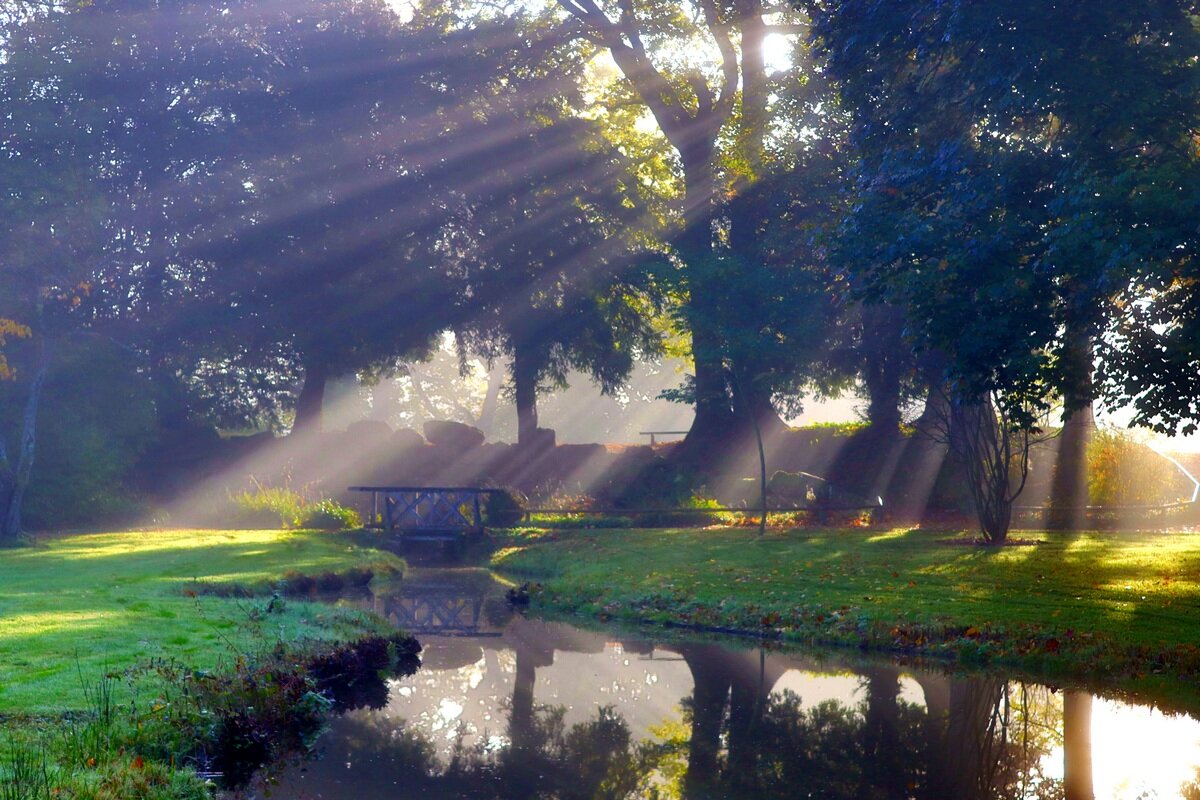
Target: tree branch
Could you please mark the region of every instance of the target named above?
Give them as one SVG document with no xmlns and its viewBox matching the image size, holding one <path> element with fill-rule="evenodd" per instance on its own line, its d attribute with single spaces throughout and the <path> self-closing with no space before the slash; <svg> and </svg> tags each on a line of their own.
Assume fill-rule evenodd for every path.
<svg viewBox="0 0 1200 800">
<path fill-rule="evenodd" d="M 767 35 L 773 34 L 788 35 L 807 34 L 812 27 L 806 23 L 791 23 L 789 24 L 771 24 L 763 26 Z"/>
<path fill-rule="evenodd" d="M 734 100 L 738 84 L 738 56 L 732 40 L 731 25 L 722 21 L 714 0 L 701 0 L 701 6 L 706 24 L 717 45 L 722 61 L 722 80 L 715 104 L 711 103 L 708 112 L 715 120 L 719 127 L 732 112 Z"/>
<path fill-rule="evenodd" d="M 622 21 L 620 25 L 612 21 L 593 0 L 557 0 L 560 6 L 589 29 L 594 38 L 584 36 L 608 48 L 622 73 L 634 86 L 639 95 L 649 108 L 663 132 L 677 149 L 690 122 L 679 102 L 677 94 L 663 75 L 651 62 L 644 50 L 631 4 L 622 1 Z"/>
<path fill-rule="evenodd" d="M 636 15 L 632 0 L 619 0 L 620 12 L 620 26 L 632 49 L 643 58 L 647 55 L 637 27 Z"/>
</svg>

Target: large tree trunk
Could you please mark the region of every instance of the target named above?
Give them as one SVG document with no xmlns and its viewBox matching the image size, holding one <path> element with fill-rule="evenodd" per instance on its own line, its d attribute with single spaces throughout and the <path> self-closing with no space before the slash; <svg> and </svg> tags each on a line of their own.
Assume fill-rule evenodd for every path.
<svg viewBox="0 0 1200 800">
<path fill-rule="evenodd" d="M 713 160 L 715 156 L 715 143 L 704 139 L 680 150 L 685 170 L 685 230 L 678 240 L 683 260 L 689 265 L 689 294 L 686 318 L 691 332 L 695 381 L 695 416 L 683 449 L 698 456 L 706 455 L 730 434 L 734 418 L 725 376 L 723 348 L 719 336 L 711 325 L 711 311 L 719 301 L 719 288 L 705 279 L 703 262 L 713 257 L 712 226 L 714 210 L 715 181 Z"/>
<path fill-rule="evenodd" d="M 303 433 L 320 432 L 322 427 L 322 411 L 325 392 L 329 377 L 326 367 L 320 363 L 305 364 L 305 373 L 304 382 L 297 400 L 292 433 Z"/>
<path fill-rule="evenodd" d="M 736 381 L 732 387 L 732 406 L 739 432 L 748 435 L 753 434 L 752 423 L 757 424 L 764 437 L 768 441 L 788 427 L 774 407 L 769 393 L 754 385 L 749 377 Z M 750 376 L 754 374 L 754 365 L 741 362 L 733 365 L 733 372 L 740 376 Z"/>
<path fill-rule="evenodd" d="M 497 364 L 489 371 L 487 388 L 482 404 L 481 409 L 476 421 L 476 426 L 490 439 L 493 430 L 495 415 L 499 405 L 499 397 L 504 381 L 504 369 Z"/>
<path fill-rule="evenodd" d="M 1087 452 L 1095 427 L 1095 422 L 1091 399 L 1092 391 L 1092 349 L 1090 336 L 1075 336 L 1069 346 L 1067 356 L 1070 361 L 1069 369 L 1076 375 L 1077 388 L 1065 399 L 1064 422 L 1058 446 L 1050 497 L 1050 512 L 1047 519 L 1048 527 L 1061 530 L 1081 528 L 1086 521 L 1087 489 Z"/>
<path fill-rule="evenodd" d="M 903 368 L 901 352 L 896 343 L 901 336 L 903 313 L 890 305 L 875 304 L 862 307 L 863 379 L 869 397 L 868 420 L 872 429 L 890 436 L 898 433 L 901 420 L 900 405 Z"/>
<path fill-rule="evenodd" d="M 716 92 L 702 76 L 691 82 L 692 92 L 679 92 L 649 58 L 642 40 L 641 23 L 631 5 L 617 23 L 600 13 L 570 3 L 560 4 L 582 27 L 587 39 L 603 42 L 625 78 L 629 80 L 682 161 L 685 191 L 684 229 L 677 241 L 679 254 L 687 268 L 689 298 L 685 308 L 687 324 L 692 334 L 695 383 L 695 416 L 690 432 L 676 453 L 699 464 L 706 464 L 705 456 L 720 446 L 734 417 L 727 390 L 720 339 L 710 322 L 711 310 L 720 299 L 720 286 L 706 286 L 703 262 L 713 256 L 712 223 L 717 196 L 714 166 L 717 138 L 732 115 L 740 70 L 736 47 L 715 3 L 701 4 L 705 22 L 721 53 L 721 75 Z"/>
<path fill-rule="evenodd" d="M 943 386 L 932 385 L 928 391 L 924 407 L 914 426 L 914 434 L 906 441 L 899 468 L 889 488 L 895 488 L 894 497 L 887 497 L 891 514 L 902 520 L 921 520 L 929 507 L 932 494 L 947 457 L 948 449 L 945 437 L 940 432 L 949 418 L 948 396 Z"/>
<path fill-rule="evenodd" d="M 538 420 L 537 403 L 537 386 L 540 369 L 540 365 L 527 345 L 518 344 L 514 346 L 514 353 L 512 365 L 512 373 L 518 424 L 518 444 L 524 446 L 532 445 L 537 439 Z"/>
<path fill-rule="evenodd" d="M 0 452 L 0 510 L 3 516 L 0 520 L 0 544 L 10 544 L 17 540 L 22 532 L 22 503 L 32 472 L 36 450 L 36 429 L 41 394 L 51 361 L 49 344 L 42 338 L 39 342 L 38 364 L 30 386 L 22 421 L 22 426 L 16 453 L 11 456 L 5 452 Z"/>
<path fill-rule="evenodd" d="M 763 145 L 767 123 L 769 95 L 767 81 L 764 44 L 767 33 L 761 0 L 736 0 L 737 25 L 740 35 L 742 91 L 741 104 L 741 142 L 753 180 L 761 169 Z"/>
<path fill-rule="evenodd" d="M 738 143 L 741 156 L 745 159 L 747 173 L 735 186 L 736 196 L 727 206 L 730 229 L 730 243 L 734 251 L 749 262 L 757 260 L 761 232 L 766 216 L 762 203 L 754 191 L 753 182 L 762 176 L 763 142 L 768 119 L 768 90 L 764 46 L 767 30 L 762 14 L 762 0 L 737 0 L 735 10 L 740 38 L 742 87 Z M 787 427 L 772 404 L 769 395 L 761 390 L 751 378 L 733 387 L 733 406 L 738 424 L 753 419 L 764 436 L 768 439 Z M 753 376 L 756 372 L 754 364 L 735 362 L 731 368 L 743 376 Z"/>
<path fill-rule="evenodd" d="M 0 547 L 10 542 L 3 523 L 7 516 L 10 508 L 15 487 L 15 472 L 10 461 L 5 443 L 0 436 Z"/>
</svg>

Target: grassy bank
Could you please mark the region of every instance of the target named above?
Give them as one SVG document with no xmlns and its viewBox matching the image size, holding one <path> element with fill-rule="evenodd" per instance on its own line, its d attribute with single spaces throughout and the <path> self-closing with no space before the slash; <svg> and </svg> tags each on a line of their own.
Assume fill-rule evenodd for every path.
<svg viewBox="0 0 1200 800">
<path fill-rule="evenodd" d="M 1045 675 L 1073 675 L 1155 691 L 1173 691 L 1181 678 L 1200 674 L 1200 535 L 1138 533 L 1021 534 L 1040 544 L 999 548 L 971 547 L 943 532 L 850 530 L 772 532 L 761 538 L 746 529 L 624 530 L 520 534 L 492 558 L 494 567 L 512 578 L 533 582 L 532 602 L 537 607 L 614 619 L 702 627 L 730 628 L 799 640 L 843 644 L 956 658 L 969 663 L 1007 663 Z"/>
<path fill-rule="evenodd" d="M 0 550 L 0 714 L 56 713 L 85 707 L 80 677 L 91 679 L 154 658 L 176 660 L 197 669 L 211 669 L 242 654 L 306 639 L 341 640 L 373 630 L 376 622 L 366 614 L 288 599 L 264 616 L 265 601 L 214 597 L 194 591 L 207 583 L 260 585 L 279 579 L 289 570 L 314 575 L 373 563 L 399 568 L 403 562 L 388 554 L 356 547 L 338 535 L 292 531 L 171 530 L 51 537 L 30 548 Z"/>
<path fill-rule="evenodd" d="M 198 771 L 213 770 L 241 781 L 258 765 L 300 746 L 317 730 L 328 708 L 354 706 L 340 682 L 369 688 L 381 673 L 413 665 L 411 644 L 371 614 L 272 594 L 282 580 L 302 585 L 339 583 L 342 575 L 398 574 L 404 563 L 392 555 L 357 545 L 351 537 L 317 532 L 177 530 L 48 537 L 33 547 L 0 551 L 0 798 L 107 798 L 161 800 L 211 795 Z"/>
</svg>

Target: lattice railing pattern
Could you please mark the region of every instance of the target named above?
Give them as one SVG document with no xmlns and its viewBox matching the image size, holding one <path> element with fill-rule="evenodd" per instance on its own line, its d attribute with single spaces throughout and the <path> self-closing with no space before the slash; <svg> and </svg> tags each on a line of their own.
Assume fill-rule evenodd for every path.
<svg viewBox="0 0 1200 800">
<path fill-rule="evenodd" d="M 351 491 L 370 492 L 372 496 L 370 517 L 371 524 L 402 532 L 458 532 L 482 529 L 482 498 L 492 490 L 473 487 L 350 487 Z"/>
</svg>

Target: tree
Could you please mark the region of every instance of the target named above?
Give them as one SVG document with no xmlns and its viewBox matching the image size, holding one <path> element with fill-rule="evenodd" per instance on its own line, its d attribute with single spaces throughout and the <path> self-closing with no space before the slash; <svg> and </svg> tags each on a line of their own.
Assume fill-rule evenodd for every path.
<svg viewBox="0 0 1200 800">
<path fill-rule="evenodd" d="M 625 187 L 631 172 L 623 157 L 602 138 L 599 126 L 583 118 L 562 116 L 578 99 L 577 76 L 559 64 L 552 73 L 510 86 L 511 94 L 491 100 L 482 140 L 494 143 L 478 152 L 479 166 L 491 165 L 465 196 L 471 208 L 473 251 L 477 262 L 468 281 L 475 308 L 470 321 L 459 330 L 465 344 L 492 359 L 509 355 L 520 445 L 532 445 L 538 432 L 537 395 L 542 386 L 565 387 L 568 371 L 579 370 L 590 376 L 606 394 L 616 391 L 627 378 L 638 354 L 656 353 L 661 344 L 645 313 L 654 303 L 644 274 L 634 256 L 634 238 L 643 225 L 634 195 Z M 528 96 L 539 98 L 538 107 L 528 108 Z"/>
<path fill-rule="evenodd" d="M 729 6 L 706 0 L 686 4 L 621 2 L 604 8 L 592 0 L 559 0 L 569 17 L 568 34 L 581 36 L 607 50 L 678 156 L 683 186 L 681 225 L 672 245 L 682 265 L 681 286 L 685 299 L 681 319 L 691 335 L 695 373 L 690 391 L 697 413 L 686 445 L 701 454 L 731 431 L 734 414 L 720 344 L 705 312 L 719 302 L 725 286 L 709 282 L 702 267 L 713 254 L 722 180 L 740 189 L 759 177 L 770 90 L 762 46 L 770 32 L 795 33 L 792 25 L 767 25 L 766 9 L 759 0 L 742 0 Z M 719 160 L 722 138 L 732 126 L 740 157 L 741 175 L 722 175 Z M 680 63 L 680 50 L 689 47 L 695 52 L 715 51 L 716 63 Z M 752 237 L 756 215 L 749 213 L 730 222 L 739 236 Z"/>
<path fill-rule="evenodd" d="M 97 167 L 96 148 L 86 131 L 97 119 L 94 107 L 56 93 L 49 82 L 37 79 L 37 55 L 26 48 L 27 36 L 40 17 L 15 16 L 3 18 L 3 57 L 0 61 L 0 107 L 7 110 L 0 117 L 0 300 L 1 336 L 25 340 L 2 360 L 4 378 L 15 378 L 17 393 L 8 395 L 22 408 L 19 414 L 6 415 L 13 430 L 0 429 L 0 544 L 12 544 L 22 532 L 22 506 L 37 452 L 37 430 L 42 391 L 60 341 L 89 324 L 87 297 L 91 293 L 103 199 L 88 180 Z M 75 64 L 70 72 L 77 76 L 86 66 Z"/>
<path fill-rule="evenodd" d="M 288 406 L 296 407 L 295 428 L 316 427 L 328 378 L 423 356 L 438 332 L 465 318 L 463 256 L 454 244 L 465 223 L 464 193 L 478 174 L 465 169 L 482 129 L 475 113 L 482 97 L 545 55 L 514 19 L 467 30 L 438 3 L 425 4 L 407 25 L 383 2 L 357 3 L 323 0 L 273 7 L 246 1 L 225 6 L 182 0 L 166 6 L 100 2 L 47 15 L 28 39 L 30 78 L 55 87 L 56 96 L 92 104 L 98 111 L 92 137 L 104 171 L 90 179 L 108 193 L 113 205 L 94 307 L 107 326 L 142 351 L 171 402 L 173 424 L 196 414 L 249 424 L 276 423 Z"/>
<path fill-rule="evenodd" d="M 459 283 L 451 279 L 452 266 L 440 251 L 444 227 L 459 204 L 440 158 L 454 149 L 453 131 L 471 123 L 470 103 L 500 71 L 495 61 L 460 59 L 466 36 L 450 32 L 434 7 L 408 27 L 383 3 L 357 4 L 313 1 L 301 15 L 292 7 L 238 21 L 235 32 L 263 54 L 254 64 L 250 80 L 228 101 L 229 115 L 238 123 L 216 175 L 228 190 L 223 226 L 196 243 L 196 252 L 215 263 L 219 291 L 190 318 L 220 323 L 222 329 L 205 333 L 231 350 L 248 341 L 257 343 L 265 356 L 282 347 L 303 371 L 303 384 L 296 398 L 293 430 L 318 429 L 328 379 L 427 354 L 437 333 L 457 319 Z"/>
<path fill-rule="evenodd" d="M 757 204 L 767 222 L 754 242 L 720 247 L 706 260 L 693 262 L 691 269 L 713 284 L 726 287 L 719 301 L 703 307 L 694 298 L 692 311 L 704 314 L 712 331 L 721 366 L 736 400 L 735 410 L 754 435 L 760 483 L 760 533 L 766 522 L 768 466 L 765 440 L 772 433 L 752 398 L 761 398 L 797 414 L 809 387 L 825 379 L 829 361 L 827 344 L 842 319 L 844 293 L 822 257 L 816 232 L 832 218 L 836 206 L 822 200 L 829 176 L 837 173 L 826 164 L 810 164 L 808 168 L 766 180 L 749 189 L 741 198 Z M 693 399 L 685 391 L 667 393 L 673 400 Z"/>
<path fill-rule="evenodd" d="M 1000 418 L 1032 432 L 1051 394 L 1064 399 L 1068 416 L 1091 401 L 1089 366 L 1081 341 L 1096 340 L 1141 274 L 1160 274 L 1158 264 L 1174 262 L 1181 229 L 1160 237 L 1143 196 L 1163 197 L 1165 165 L 1178 163 L 1195 100 L 1178 89 L 1195 79 L 1195 34 L 1182 3 L 1162 0 L 1130 14 L 1123 4 L 1107 3 L 1079 6 L 1015 3 L 998 10 L 961 2 L 934 4 L 915 1 L 883 5 L 855 2 L 807 3 L 825 54 L 855 116 L 852 140 L 858 159 L 854 207 L 839 244 L 843 263 L 859 274 L 868 294 L 904 307 L 910 335 L 920 350 L 941 352 L 946 357 L 947 379 L 959 407 L 983 407 L 989 397 L 1007 410 Z M 1089 53 L 1087 69 L 1077 69 L 1076 53 Z M 1063 31 L 1076 38 L 1065 46 Z M 1113 104 L 1114 89 L 1125 102 Z"/>
</svg>

